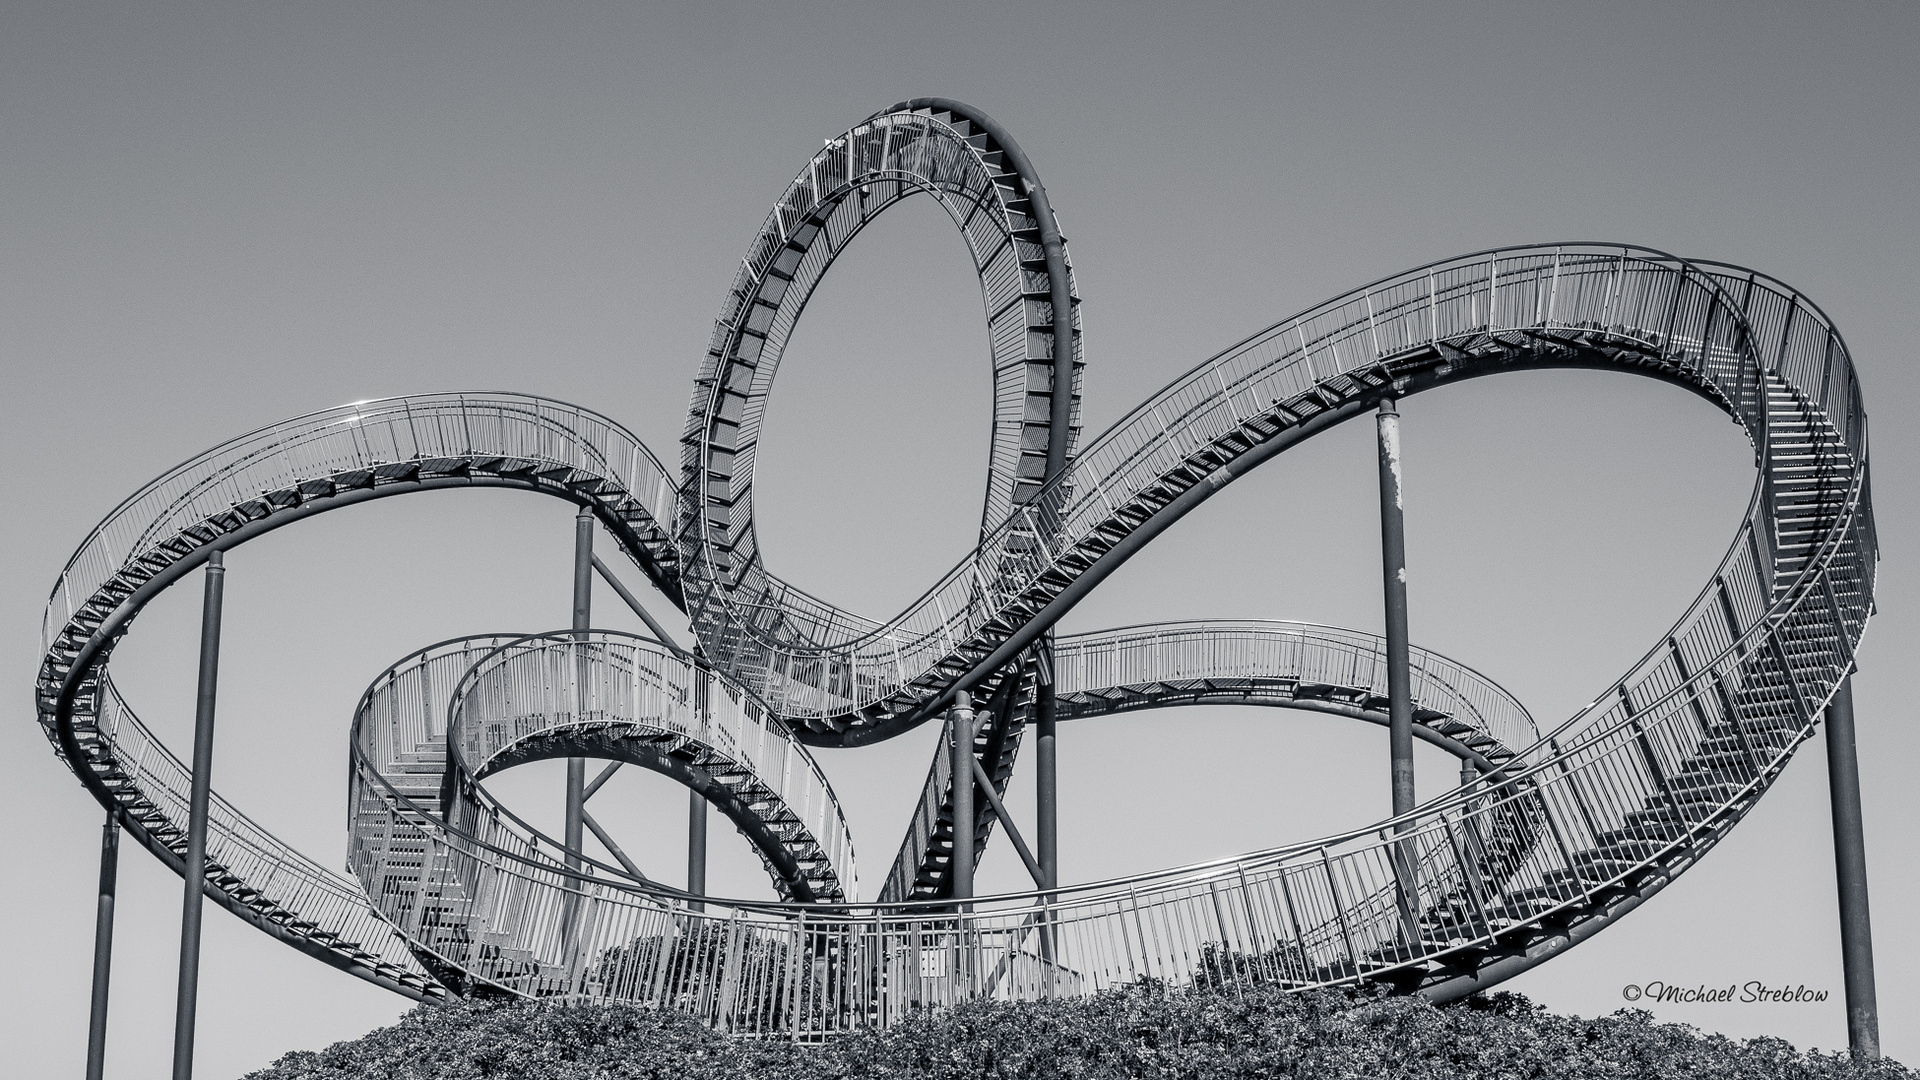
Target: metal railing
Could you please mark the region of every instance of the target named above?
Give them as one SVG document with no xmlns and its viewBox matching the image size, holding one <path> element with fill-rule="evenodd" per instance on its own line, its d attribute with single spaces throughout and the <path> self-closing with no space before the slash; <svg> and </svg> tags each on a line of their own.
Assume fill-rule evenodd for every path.
<svg viewBox="0 0 1920 1080">
<path fill-rule="evenodd" d="M 1175 680 L 1217 680 L 1274 681 L 1352 689 L 1380 699 L 1386 696 L 1385 640 L 1374 635 L 1335 627 L 1288 621 L 1220 621 L 1154 623 L 1057 637 L 1053 657 L 1054 693 L 1059 696 L 1149 686 Z M 1446 716 L 1516 752 L 1531 746 L 1540 736 L 1533 719 L 1522 704 L 1486 676 L 1448 657 L 1415 647 L 1411 649 L 1412 698 L 1415 706 Z"/>
<path fill-rule="evenodd" d="M 752 481 L 760 420 L 785 346 L 815 287 L 841 252 L 878 215 L 915 192 L 925 192 L 948 212 L 963 235 L 982 287 L 994 384 L 994 411 L 981 538 L 1038 487 L 1046 458 L 1047 416 L 1029 415 L 1029 399 L 1051 394 L 1053 307 L 1035 208 L 1022 202 L 1029 193 L 1001 156 L 941 118 L 918 111 L 879 114 L 826 143 L 783 193 L 746 254 L 723 306 L 696 387 L 683 440 L 683 490 L 688 496 L 679 527 L 691 619 L 713 661 L 788 715 L 779 686 L 834 686 L 839 673 L 805 654 L 811 645 L 864 638 L 883 625 L 807 594 L 765 570 L 752 523 Z M 1069 419 L 1068 446 L 1077 435 L 1077 419 Z M 1078 386 L 1069 388 L 1077 418 Z"/>
<path fill-rule="evenodd" d="M 308 507 L 347 504 L 325 497 L 361 489 L 414 490 L 425 474 L 454 483 L 508 482 L 538 488 L 545 477 L 592 478 L 587 487 L 629 526 L 626 543 L 664 533 L 675 495 L 656 459 L 623 428 L 588 410 L 524 394 L 472 393 L 389 399 L 346 406 L 262 428 L 187 460 L 146 485 L 107 515 L 70 558 L 50 596 L 42 625 L 47 654 L 39 685 L 40 720 L 58 748 L 63 727 L 81 739 L 82 758 L 68 764 L 97 778 L 125 773 L 125 784 L 102 794 L 132 811 L 149 806 L 160 815 L 139 829 L 157 852 L 187 827 L 185 766 L 141 725 L 105 675 L 105 657 L 142 602 L 136 587 L 154 581 L 249 524 L 289 518 Z M 212 805 L 208 850 L 238 881 L 216 886 L 238 910 L 270 911 L 275 931 L 336 955 L 344 967 L 367 966 L 430 986 L 391 933 L 379 924 L 354 881 L 320 867 L 240 815 L 215 794 Z M 671 551 L 630 551 L 638 560 Z M 118 623 L 104 622 L 118 608 Z"/>
<path fill-rule="evenodd" d="M 561 858 L 561 846 L 502 807 L 478 781 L 529 744 L 555 738 L 602 744 L 631 740 L 694 765 L 769 828 L 761 843 L 776 843 L 799 862 L 815 893 L 836 897 L 857 887 L 851 837 L 829 783 L 809 754 L 748 697 L 686 656 L 647 639 L 594 630 L 582 641 L 574 632 L 455 640 L 412 654 L 374 680 L 356 712 L 351 865 L 382 916 L 437 961 L 510 986 L 529 973 L 564 968 L 581 927 L 569 897 L 589 877 L 622 871 L 590 859 L 558 881 L 540 873 Z M 670 889 L 635 901 L 656 907 L 689 899 Z M 498 877 L 497 866 L 520 867 L 523 873 Z M 442 821 L 456 823 L 453 835 L 433 828 Z M 779 884 L 782 871 L 762 852 Z"/>
<path fill-rule="evenodd" d="M 451 815 L 389 813 L 382 851 L 415 854 L 415 876 L 459 885 L 414 904 L 416 942 L 465 977 L 524 993 L 623 997 L 692 1010 L 726 1029 L 804 1037 L 889 1021 L 921 1007 L 970 998 L 1077 994 L 1142 978 L 1297 987 L 1402 977 L 1438 996 L 1465 991 L 1443 958 L 1493 953 L 1498 974 L 1529 964 L 1525 943 L 1607 923 L 1697 860 L 1772 782 L 1846 672 L 1871 609 L 1877 547 L 1866 488 L 1866 420 L 1845 347 L 1816 307 L 1759 275 L 1645 252 L 1572 246 L 1474 255 L 1387 280 L 1269 329 L 1182 377 L 1088 447 L 1069 474 L 1005 523 L 990 566 L 971 558 L 886 630 L 831 648 L 773 650 L 765 675 L 781 707 L 816 716 L 900 693 L 937 694 L 932 662 L 1009 631 L 986 629 L 988 614 L 1015 612 L 1085 570 L 1075 550 L 1158 505 L 1284 429 L 1417 364 L 1609 363 L 1691 383 L 1724 405 L 1754 440 L 1761 477 L 1747 518 L 1712 581 L 1665 638 L 1603 695 L 1484 779 L 1381 825 L 1210 864 L 1055 890 L 951 904 L 781 905 L 711 900 L 694 912 L 679 894 L 573 870 L 482 803 L 457 800 Z M 381 463 L 389 447 L 269 468 L 270 439 L 188 469 L 193 485 L 134 497 L 90 538 L 57 587 L 48 620 L 71 638 L 76 607 L 164 539 L 260 497 L 234 476 L 275 477 L 273 491 L 311 469 L 333 478 Z M 120 707 L 101 678 L 102 755 L 72 764 L 83 770 L 136 761 L 134 785 L 176 822 L 182 770 Z M 215 817 L 245 874 L 272 882 L 274 841 L 232 814 Z M 591 415 L 534 408 L 501 423 L 531 434 L 551 430 L 561 457 L 594 443 L 556 430 Z M 309 426 L 315 445 L 350 446 L 366 425 L 342 419 L 344 435 Z M 289 899 L 324 909 L 334 901 L 317 885 Z M 358 935 L 355 913 L 328 915 Z"/>
<path fill-rule="evenodd" d="M 631 738 L 651 745 L 670 737 L 676 752 L 732 786 L 756 785 L 756 815 L 777 822 L 788 846 L 814 848 L 828 871 L 819 877 L 834 893 L 851 895 L 857 888 L 852 839 L 833 789 L 813 756 L 752 698 L 690 657 L 647 639 L 597 630 L 582 638 L 570 632 L 536 636 L 504 644 L 469 669 L 450 704 L 449 757 L 457 798 L 471 790 L 463 779 L 480 779 L 528 742 L 576 733 L 612 742 Z"/>
<path fill-rule="evenodd" d="M 390 976 L 411 976 L 423 989 L 432 983 L 393 931 L 370 906 L 356 880 L 329 869 L 278 839 L 216 793 L 209 799 L 208 877 L 216 881 L 229 874 L 247 886 L 244 906 L 289 936 L 301 938 L 327 949 L 365 952 L 358 962 Z M 187 766 L 150 733 L 107 677 L 102 676 L 98 722 L 101 738 L 113 747 L 114 765 L 127 782 L 122 804 L 132 818 L 178 855 L 184 855 L 191 773 Z M 160 814 L 157 822 L 139 812 L 145 808 Z"/>
<path fill-rule="evenodd" d="M 1306 623 L 1275 621 L 1160 622 L 1056 637 L 1051 671 L 1059 718 L 1070 719 L 1123 709 L 1159 708 L 1209 702 L 1280 704 L 1362 715 L 1369 709 L 1384 710 L 1386 675 L 1383 639 L 1361 632 Z M 1441 655 L 1416 648 L 1410 651 L 1416 722 L 1495 764 L 1537 741 L 1539 732 L 1523 705 L 1484 675 Z M 940 871 L 946 855 L 942 822 L 951 818 L 951 754 L 935 752 L 921 795 L 889 871 L 881 900 L 904 899 L 925 891 L 927 870 Z"/>
<path fill-rule="evenodd" d="M 1719 395 L 1760 444 L 1767 427 L 1759 373 L 1774 368 L 1826 415 L 1847 453 L 1861 450 L 1864 419 L 1840 341 L 1816 310 L 1761 279 L 1645 251 L 1579 245 L 1489 252 L 1434 264 L 1373 284 L 1268 329 L 1188 372 L 1086 446 L 1067 473 L 986 533 L 979 547 L 902 614 L 876 627 L 819 617 L 816 611 L 764 606 L 729 627 L 728 670 L 788 717 L 849 717 L 862 709 L 904 710 L 936 696 L 951 684 L 929 673 L 965 646 L 982 652 L 1008 634 L 988 627 L 1015 610 L 1029 610 L 1084 570 L 1082 548 L 1126 510 L 1151 509 L 1196 483 L 1195 462 L 1217 471 L 1215 449 L 1236 439 L 1257 445 L 1273 436 L 1263 425 L 1292 426 L 1323 391 L 1351 395 L 1355 377 L 1378 369 L 1391 358 L 1498 333 L 1549 332 L 1593 350 L 1626 346 L 1665 357 L 1689 379 Z M 756 651 L 737 652 L 736 637 L 758 642 Z"/>
<path fill-rule="evenodd" d="M 162 548 L 187 530 L 245 507 L 256 517 L 299 503 L 303 485 L 346 478 L 370 485 L 402 477 L 423 462 L 506 459 L 530 473 L 566 467 L 606 479 L 665 530 L 673 520 L 676 488 L 656 458 L 627 429 L 591 410 L 531 395 L 480 392 L 391 398 L 343 406 L 255 430 L 187 460 L 141 488 L 107 515 L 70 558 L 50 596 L 43 623 L 43 647 L 49 649 L 83 604 L 123 570 L 150 558 L 169 563 L 179 555 Z"/>
<path fill-rule="evenodd" d="M 788 914 L 749 905 L 710 905 L 706 914 L 667 915 L 614 882 L 583 889 L 603 921 L 588 956 L 621 958 L 613 967 L 577 964 L 577 972 L 635 971 L 626 983 L 582 973 L 566 992 L 613 994 L 695 1008 L 730 1029 L 807 1034 L 878 1022 L 925 1004 L 976 996 L 1075 993 L 1140 978 L 1319 985 L 1408 972 L 1446 984 L 1436 958 L 1498 947 L 1538 928 L 1545 915 L 1604 923 L 1617 915 L 1593 899 L 1645 895 L 1697 858 L 1775 777 L 1844 673 L 1869 610 L 1874 548 L 1864 489 L 1864 424 L 1844 354 L 1817 311 L 1767 284 L 1673 262 L 1666 292 L 1634 285 L 1643 269 L 1623 253 L 1576 265 L 1535 252 L 1536 307 L 1555 312 L 1560 297 L 1601 296 L 1608 312 L 1637 295 L 1640 309 L 1669 312 L 1664 334 L 1613 321 L 1542 319 L 1542 328 L 1649 346 L 1648 362 L 1680 366 L 1727 405 L 1755 437 L 1764 475 L 1751 514 L 1714 580 L 1668 638 L 1607 694 L 1524 752 L 1500 774 L 1380 826 L 1215 864 L 1057 891 L 977 900 L 972 911 L 870 904 Z M 1486 258 L 1487 311 L 1512 303 L 1522 267 Z M 1543 823 L 1534 843 L 1502 846 L 1498 835 L 1521 817 Z M 743 955 L 710 943 L 751 940 Z"/>
</svg>

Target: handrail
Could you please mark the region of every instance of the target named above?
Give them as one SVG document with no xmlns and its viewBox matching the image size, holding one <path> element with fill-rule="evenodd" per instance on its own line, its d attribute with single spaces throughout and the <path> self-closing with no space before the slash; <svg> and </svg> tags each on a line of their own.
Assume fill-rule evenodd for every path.
<svg viewBox="0 0 1920 1080">
<path fill-rule="evenodd" d="M 1867 478 L 1867 418 L 1847 347 L 1820 309 L 1772 277 L 1621 245 L 1571 244 L 1493 249 L 1386 277 L 1275 324 L 1187 372 L 1088 444 L 1047 484 L 1021 472 L 1033 448 L 997 427 L 986 527 L 976 550 L 891 621 L 854 617 L 763 573 L 747 518 L 725 504 L 746 488 L 721 430 L 768 391 L 777 347 L 754 373 L 743 340 L 782 341 L 832 258 L 874 214 L 916 190 L 931 190 L 957 216 L 1007 332 L 1051 332 L 1053 316 L 1028 295 L 1034 222 L 997 153 L 965 126 L 915 112 L 878 116 L 826 146 L 780 201 L 738 278 L 697 395 L 678 486 L 639 440 L 599 414 L 543 399 L 501 394 L 439 395 L 361 403 L 259 429 L 178 465 L 125 500 L 82 542 L 49 598 L 37 698 L 41 725 L 97 799 L 129 812 L 129 833 L 177 869 L 187 775 L 120 698 L 106 667 L 115 643 L 148 601 L 214 552 L 315 513 L 393 494 L 462 486 L 512 486 L 588 505 L 626 551 L 691 617 L 705 660 L 600 630 L 422 649 L 370 687 L 354 724 L 350 862 L 365 896 L 215 798 L 208 888 L 237 914 L 324 960 L 416 997 L 483 983 L 518 994 L 627 998 L 689 1010 L 728 1030 L 812 1037 L 970 998 L 1077 994 L 1143 977 L 1304 987 L 1381 980 L 1444 1000 L 1498 981 L 1605 927 L 1686 870 L 1752 807 L 1811 733 L 1871 618 L 1878 551 Z M 985 694 L 1076 601 L 1163 529 L 1255 466 L 1381 401 L 1492 373 L 1556 367 L 1617 369 L 1682 385 L 1727 411 L 1755 445 L 1757 488 L 1715 575 L 1662 638 L 1601 695 L 1537 739 L 1531 716 L 1473 670 L 1419 653 L 1426 703 L 1455 702 L 1513 753 L 1491 774 L 1383 823 L 1208 863 L 969 901 L 779 903 L 691 897 L 577 864 L 486 796 L 477 781 L 494 765 L 594 739 L 687 738 L 690 695 L 710 684 L 739 695 L 690 743 L 708 781 L 781 796 L 801 829 L 761 848 L 784 881 L 851 881 L 851 847 L 830 788 L 800 745 L 872 742 L 932 717 L 960 686 Z M 1056 643 L 1055 659 L 1158 637 L 1151 661 L 1116 678 L 1190 669 L 1171 641 L 1217 648 L 1208 663 L 1239 664 L 1235 643 L 1287 634 L 1270 623 L 1128 628 Z M 375 717 L 410 693 L 392 678 L 414 671 L 451 678 L 449 724 L 435 732 L 439 689 L 420 688 L 418 715 Z M 995 352 L 1008 402 L 1040 391 L 1043 364 Z M 1362 636 L 1319 627 L 1330 671 L 1372 655 Z M 474 741 L 446 743 L 454 782 L 432 794 L 436 740 L 469 723 Z"/>
<path fill-rule="evenodd" d="M 1390 337 L 1405 330 L 1407 320 L 1438 324 L 1443 311 L 1458 322 L 1456 309 L 1478 304 L 1476 290 L 1488 280 L 1500 280 L 1503 292 L 1541 284 L 1542 271 L 1540 247 L 1508 252 L 1504 265 L 1480 267 L 1477 259 L 1451 260 L 1385 279 L 1403 292 L 1394 303 L 1373 304 L 1377 318 L 1353 317 L 1309 341 L 1304 331 L 1278 355 L 1224 381 L 1225 393 L 1205 393 L 1198 404 L 1181 407 L 1176 426 L 1164 428 L 1157 411 L 1208 374 L 1241 362 L 1247 353 L 1274 345 L 1327 312 L 1314 310 L 1276 325 L 1194 370 L 1087 445 L 1067 474 L 1039 492 L 1031 506 L 1071 493 L 1072 501 L 1046 507 L 1043 513 L 1060 522 L 1068 540 L 1087 535 L 1111 516 L 1110 507 L 1122 506 L 1178 470 L 1188 454 L 1155 452 L 1162 464 L 1128 480 L 1132 462 L 1148 460 L 1118 444 L 1135 442 L 1144 417 L 1155 417 L 1152 438 L 1141 447 L 1162 446 L 1178 435 L 1207 442 L 1225 427 L 1212 414 L 1225 413 L 1224 402 L 1250 396 L 1250 386 L 1284 383 L 1287 372 L 1311 366 L 1311 357 L 1339 350 L 1339 335 L 1365 331 Z M 857 639 L 830 644 L 784 642 L 768 654 L 789 669 L 797 662 L 823 663 L 865 673 L 840 677 L 835 685 L 872 687 L 851 698 L 822 697 L 819 684 L 807 688 L 804 694 L 819 705 L 774 691 L 772 701 L 790 715 L 830 717 L 837 710 L 874 707 L 883 692 L 908 693 L 901 688 L 948 656 L 947 642 L 966 641 L 1006 609 L 1008 601 L 983 604 L 970 594 L 974 567 L 984 552 L 1001 550 L 991 536 L 904 612 Z M 1724 288 L 1693 263 L 1662 265 L 1649 260 L 1666 256 L 1613 246 L 1598 251 L 1553 254 L 1555 290 L 1568 296 L 1561 314 L 1579 316 L 1577 289 L 1617 275 L 1665 274 L 1679 283 L 1672 288 L 1693 291 L 1688 310 L 1696 319 L 1704 312 L 1702 297 L 1724 295 Z M 1017 598 L 1022 584 L 1062 570 L 1060 557 L 1038 561 L 1002 555 L 995 560 L 1002 598 Z M 1685 374 L 1706 392 L 1717 392 L 1704 352 L 1699 369 Z M 1321 305 L 1335 312 L 1367 302 L 1371 290 Z M 1715 332 L 1731 338 L 1746 316 L 1726 314 Z M 999 538 L 1027 519 L 1016 513 L 995 530 Z M 913 691 L 911 697 L 936 706 L 943 698 L 938 692 Z M 768 669 L 752 676 L 779 681 L 778 664 L 763 657 Z M 1444 285 L 1441 278 L 1482 269 L 1483 275 Z M 1370 350 L 1345 369 L 1375 367 Z M 1665 300 L 1650 286 L 1640 289 L 1642 302 Z M 751 626 L 733 626 L 728 632 L 752 636 Z M 909 672 L 905 682 L 889 671 Z M 1644 344 L 1651 331 L 1630 343 Z M 1592 322 L 1566 317 L 1561 323 Z M 1337 365 L 1330 378 L 1345 374 Z M 1406 294 L 1408 285 L 1425 287 Z M 1065 555 L 1066 543 L 1053 546 Z M 1715 347 L 1714 357 L 1729 355 Z"/>
</svg>

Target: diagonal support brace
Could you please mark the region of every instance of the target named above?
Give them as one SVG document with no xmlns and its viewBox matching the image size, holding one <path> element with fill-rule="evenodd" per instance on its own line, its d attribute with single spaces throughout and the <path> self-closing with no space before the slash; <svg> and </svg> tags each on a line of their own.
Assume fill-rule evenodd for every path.
<svg viewBox="0 0 1920 1080">
<path fill-rule="evenodd" d="M 591 566 L 616 593 L 638 616 L 658 640 L 676 652 L 684 652 L 661 625 L 656 621 L 628 588 L 614 576 L 612 572 L 597 555 L 590 555 Z"/>
<path fill-rule="evenodd" d="M 1021 835 L 992 784 L 991 779 L 977 758 L 972 758 L 973 770 L 978 789 L 984 795 L 1036 885 L 1043 889 L 1049 888 L 1046 876 Z"/>
</svg>

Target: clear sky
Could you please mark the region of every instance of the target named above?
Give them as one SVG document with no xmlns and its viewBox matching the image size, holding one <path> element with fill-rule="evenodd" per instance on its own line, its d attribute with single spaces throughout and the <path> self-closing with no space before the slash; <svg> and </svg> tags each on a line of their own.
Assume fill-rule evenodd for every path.
<svg viewBox="0 0 1920 1080">
<path fill-rule="evenodd" d="M 0 640 L 11 704 L 0 727 L 7 947 L 0 1013 L 14 1076 L 77 1075 L 83 1059 L 99 811 L 40 736 L 30 702 L 42 604 L 68 553 L 119 499 L 174 462 L 262 424 L 360 398 L 451 389 L 523 389 L 609 412 L 672 462 L 693 374 L 733 270 L 774 197 L 822 142 L 897 99 L 934 94 L 973 102 L 1010 128 L 1044 176 L 1068 238 L 1084 303 L 1090 434 L 1206 354 L 1324 298 L 1418 263 L 1504 243 L 1608 239 L 1754 266 L 1806 292 L 1836 319 L 1861 369 L 1871 415 L 1884 574 L 1856 685 L 1885 1048 L 1920 1061 L 1920 930 L 1905 914 L 1920 886 L 1915 716 L 1898 660 L 1918 648 L 1919 382 L 1901 324 L 1916 308 L 1920 10 L 1909 4 L 968 5 L 748 4 L 33 4 L 0 10 L 0 450 L 6 461 Z M 1724 417 L 1679 390 L 1621 376 L 1565 373 L 1483 379 L 1403 404 L 1413 638 L 1501 680 L 1545 723 L 1566 718 L 1656 642 L 1713 571 L 1752 490 L 1752 453 Z M 757 495 L 769 566 L 831 599 L 880 617 L 917 594 L 966 549 L 978 524 L 989 408 L 984 322 L 957 232 L 922 201 L 883 218 L 829 275 L 792 344 L 768 418 Z M 232 555 L 215 786 L 263 823 L 333 866 L 342 860 L 347 718 L 358 692 L 391 659 L 444 636 L 565 625 L 571 509 L 530 495 L 455 492 L 366 506 L 279 532 Z M 1365 824 L 1388 808 L 1384 732 L 1309 714 L 1212 708 L 1069 725 L 1062 733 L 1064 877 L 1076 881 L 1226 854 Z M 1845 1044 L 1823 748 L 1816 739 L 1739 829 L 1676 884 L 1594 941 L 1508 985 L 1564 1012 L 1611 1012 L 1626 982 L 1803 984 L 1831 992 L 1828 1004 L 1657 1005 L 1659 1018 L 1830 1048 Z M 1194 513 L 1091 595 L 1064 626 L 1075 631 L 1164 618 L 1291 617 L 1377 630 L 1381 624 L 1371 425 L 1352 425 L 1283 456 Z M 210 908 L 201 994 L 200 1075 L 221 1078 L 391 1022 L 408 1003 L 308 959 Z M 132 848 L 124 854 L 109 1076 L 150 1076 L 169 1055 L 180 882 Z M 925 770 L 932 730 L 823 758 L 852 818 L 868 896 L 884 873 Z M 147 719 L 186 751 L 198 596 L 191 585 L 150 608 L 115 657 L 115 674 Z M 647 777 L 621 776 L 602 813 L 643 865 L 677 881 L 684 797 Z M 764 891 L 743 841 L 716 827 L 714 891 Z M 558 770 L 533 765 L 500 786 L 551 819 Z M 1003 843 L 988 852 L 982 887 L 1017 887 L 1021 871 Z M 1442 791 L 1455 767 L 1423 755 L 1422 793 Z M 603 590 L 596 623 L 634 626 Z M 1032 791 L 1022 774 L 1008 800 L 1028 816 Z"/>
</svg>

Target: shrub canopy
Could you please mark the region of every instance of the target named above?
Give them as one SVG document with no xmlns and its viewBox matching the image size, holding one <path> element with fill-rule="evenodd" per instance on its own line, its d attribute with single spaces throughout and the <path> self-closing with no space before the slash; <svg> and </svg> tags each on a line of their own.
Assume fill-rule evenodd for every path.
<svg viewBox="0 0 1920 1080">
<path fill-rule="evenodd" d="M 986 1002 L 929 1012 L 887 1030 L 856 1033 L 818 1045 L 739 1039 L 715 1033 L 680 1012 L 637 1007 L 517 1001 L 420 1006 L 392 1026 L 318 1052 L 293 1052 L 246 1080 L 628 1080 L 827 1080 L 831 1078 L 961 1080 L 1154 1078 L 1172 1080 L 1261 1077 L 1582 1080 L 1684 1077 L 1699 1080 L 1920 1080 L 1920 1075 L 1892 1061 L 1854 1061 L 1844 1053 L 1803 1052 L 1777 1038 L 1733 1040 L 1627 1008 L 1593 1020 L 1553 1014 L 1514 993 L 1497 993 L 1438 1008 L 1420 999 L 1333 992 L 1167 990 L 1149 982 L 1082 999 L 1016 1004 Z"/>
</svg>

